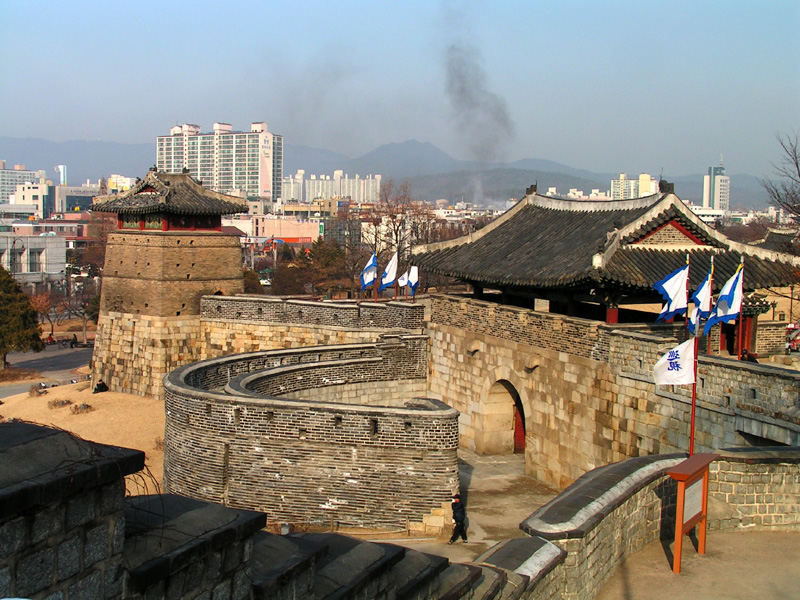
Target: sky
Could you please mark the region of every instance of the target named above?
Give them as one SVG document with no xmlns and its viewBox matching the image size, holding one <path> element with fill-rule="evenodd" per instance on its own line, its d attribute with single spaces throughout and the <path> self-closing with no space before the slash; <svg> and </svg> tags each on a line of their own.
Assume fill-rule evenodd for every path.
<svg viewBox="0 0 800 600">
<path fill-rule="evenodd" d="M 0 0 L 0 81 L 0 136 L 41 138 L 53 141 L 90 140 L 152 144 L 175 124 L 192 123 L 209 132 L 217 120 L 248 131 L 251 122 L 266 121 L 270 131 L 283 135 L 285 144 L 319 147 L 358 157 L 383 144 L 414 139 L 432 144 L 458 159 L 508 161 L 529 158 L 547 159 L 592 171 L 684 175 L 704 172 L 723 157 L 728 174 L 769 175 L 781 157 L 776 135 L 800 129 L 800 2 L 792 1 L 477 1 L 264 1 L 195 2 Z"/>
</svg>

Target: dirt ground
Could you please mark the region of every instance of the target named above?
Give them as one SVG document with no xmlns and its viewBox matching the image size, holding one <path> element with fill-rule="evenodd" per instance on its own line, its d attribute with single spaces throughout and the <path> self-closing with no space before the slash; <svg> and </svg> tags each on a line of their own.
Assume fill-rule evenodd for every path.
<svg viewBox="0 0 800 600">
<path fill-rule="evenodd" d="M 0 409 L 1 420 L 14 418 L 67 430 L 87 440 L 112 445 L 142 450 L 146 453 L 146 469 L 142 476 L 128 478 L 128 492 L 135 495 L 157 493 L 156 487 L 160 488 L 163 475 L 163 440 L 165 421 L 163 401 L 133 395 L 111 392 L 93 394 L 88 381 L 75 384 L 49 388 L 46 394 L 31 396 L 26 393 L 4 399 Z M 87 412 L 73 412 L 74 407 L 86 404 L 92 408 Z M 55 407 L 56 401 L 67 401 L 70 403 Z M 148 468 L 152 478 L 147 475 Z"/>
</svg>

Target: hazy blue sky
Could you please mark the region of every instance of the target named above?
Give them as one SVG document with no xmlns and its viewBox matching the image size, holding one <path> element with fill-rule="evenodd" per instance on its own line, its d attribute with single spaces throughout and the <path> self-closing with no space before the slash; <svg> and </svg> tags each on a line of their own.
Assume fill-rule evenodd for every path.
<svg viewBox="0 0 800 600">
<path fill-rule="evenodd" d="M 208 131 L 216 120 L 247 130 L 251 121 L 265 121 L 289 143 L 328 148 L 356 157 L 384 143 L 414 139 L 431 142 L 459 159 L 544 158 L 596 171 L 652 172 L 677 175 L 702 172 L 723 154 L 729 173 L 767 174 L 779 155 L 774 134 L 800 128 L 800 4 L 797 0 L 686 2 L 451 1 L 243 2 L 120 2 L 0 0 L 0 77 L 0 135 L 63 140 L 98 140 L 131 143 L 152 142 L 175 124 L 194 123 Z"/>
</svg>

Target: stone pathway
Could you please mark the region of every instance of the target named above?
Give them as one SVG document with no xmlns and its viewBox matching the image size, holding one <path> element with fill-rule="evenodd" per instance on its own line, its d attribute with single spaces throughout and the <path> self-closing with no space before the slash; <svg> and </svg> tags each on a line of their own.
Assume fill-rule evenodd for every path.
<svg viewBox="0 0 800 600">
<path fill-rule="evenodd" d="M 459 449 L 461 494 L 467 510 L 469 543 L 459 541 L 449 546 L 446 539 L 436 541 L 408 542 L 401 540 L 391 540 L 392 542 L 424 552 L 445 556 L 453 562 L 471 561 L 501 540 L 525 535 L 519 528 L 519 524 L 538 508 L 553 498 L 558 493 L 524 473 L 524 458 L 523 454 L 509 455 L 481 456 L 467 450 Z"/>
</svg>

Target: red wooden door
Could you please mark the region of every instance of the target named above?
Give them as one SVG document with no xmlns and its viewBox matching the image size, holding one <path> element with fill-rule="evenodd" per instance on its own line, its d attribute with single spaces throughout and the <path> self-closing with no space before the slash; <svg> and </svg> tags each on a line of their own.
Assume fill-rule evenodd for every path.
<svg viewBox="0 0 800 600">
<path fill-rule="evenodd" d="M 522 411 L 521 412 L 520 406 L 515 404 L 514 441 L 514 453 L 523 453 L 525 449 L 525 430 Z"/>
</svg>

